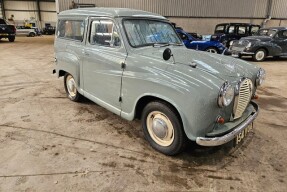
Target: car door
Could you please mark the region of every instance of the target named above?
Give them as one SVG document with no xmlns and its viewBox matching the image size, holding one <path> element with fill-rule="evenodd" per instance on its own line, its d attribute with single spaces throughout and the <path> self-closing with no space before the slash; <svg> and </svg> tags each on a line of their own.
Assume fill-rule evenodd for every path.
<svg viewBox="0 0 287 192">
<path fill-rule="evenodd" d="M 278 32 L 274 37 L 273 42 L 279 46 L 279 48 L 280 46 L 282 51 L 281 53 L 285 55 L 287 54 L 287 30 L 282 30 Z"/>
<path fill-rule="evenodd" d="M 91 18 L 89 21 L 89 34 L 87 37 L 86 46 L 84 52 L 84 58 L 82 68 L 82 75 L 84 83 L 83 87 L 86 94 L 98 102 L 97 103 L 108 108 L 115 113 L 119 115 L 121 106 L 120 107 L 121 84 L 122 74 L 123 70 L 122 67 L 127 55 L 126 51 L 120 36 L 119 29 L 113 20 L 106 18 Z"/>
</svg>

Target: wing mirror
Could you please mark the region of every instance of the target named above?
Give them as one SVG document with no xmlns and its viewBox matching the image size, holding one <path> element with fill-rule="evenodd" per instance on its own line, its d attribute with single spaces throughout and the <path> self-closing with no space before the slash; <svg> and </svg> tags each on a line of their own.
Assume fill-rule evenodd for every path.
<svg viewBox="0 0 287 192">
<path fill-rule="evenodd" d="M 173 58 L 173 63 L 175 63 L 175 62 L 172 52 L 170 48 L 166 48 L 163 52 L 163 59 L 166 61 L 170 59 L 172 56 Z"/>
</svg>

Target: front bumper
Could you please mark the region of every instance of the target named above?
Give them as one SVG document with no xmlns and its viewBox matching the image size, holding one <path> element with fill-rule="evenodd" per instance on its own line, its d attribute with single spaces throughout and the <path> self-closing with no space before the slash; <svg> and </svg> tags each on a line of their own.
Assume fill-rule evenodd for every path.
<svg viewBox="0 0 287 192">
<path fill-rule="evenodd" d="M 250 124 L 255 120 L 258 115 L 259 111 L 259 107 L 258 106 L 255 102 L 251 102 L 254 108 L 254 110 L 248 118 L 240 124 L 235 127 L 232 131 L 222 136 L 216 137 L 198 137 L 196 138 L 196 142 L 198 145 L 205 146 L 216 146 L 224 144 L 232 140 L 240 133 Z"/>
</svg>

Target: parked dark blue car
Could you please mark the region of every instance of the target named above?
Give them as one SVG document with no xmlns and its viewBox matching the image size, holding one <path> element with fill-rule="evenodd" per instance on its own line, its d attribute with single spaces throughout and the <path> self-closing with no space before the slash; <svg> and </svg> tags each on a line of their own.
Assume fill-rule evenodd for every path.
<svg viewBox="0 0 287 192">
<path fill-rule="evenodd" d="M 226 48 L 223 44 L 217 41 L 207 41 L 198 39 L 194 37 L 190 34 L 186 32 L 180 28 L 176 28 L 176 31 L 184 43 L 187 48 L 192 49 L 204 51 L 208 51 L 209 52 L 223 54 L 221 53 L 225 52 Z"/>
</svg>

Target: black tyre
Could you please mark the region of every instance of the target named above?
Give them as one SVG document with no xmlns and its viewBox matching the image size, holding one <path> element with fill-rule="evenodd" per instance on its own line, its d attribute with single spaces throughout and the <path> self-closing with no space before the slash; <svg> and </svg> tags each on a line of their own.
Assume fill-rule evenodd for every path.
<svg viewBox="0 0 287 192">
<path fill-rule="evenodd" d="M 175 155 L 181 152 L 184 148 L 187 142 L 187 139 L 183 129 L 181 121 L 173 107 L 167 103 L 160 101 L 155 101 L 147 104 L 144 109 L 142 115 L 142 126 L 145 137 L 152 147 L 158 151 L 164 154 L 169 155 Z"/>
<path fill-rule="evenodd" d="M 31 32 L 30 32 L 28 36 L 33 37 L 35 37 L 35 33 Z"/>
<path fill-rule="evenodd" d="M 216 49 L 218 48 L 212 47 L 208 47 L 205 51 L 212 53 L 218 53 L 220 52 Z"/>
<path fill-rule="evenodd" d="M 15 37 L 10 37 L 8 38 L 9 42 L 14 42 L 15 41 Z"/>
<path fill-rule="evenodd" d="M 258 62 L 263 61 L 264 61 L 267 55 L 266 50 L 264 49 L 258 49 L 252 57 L 254 61 Z"/>
<path fill-rule="evenodd" d="M 80 94 L 77 90 L 77 86 L 76 82 L 74 78 L 71 74 L 67 73 L 66 73 L 64 77 L 64 84 L 65 90 L 67 95 L 70 100 L 76 102 L 80 100 L 81 99 L 81 95 Z"/>
</svg>

